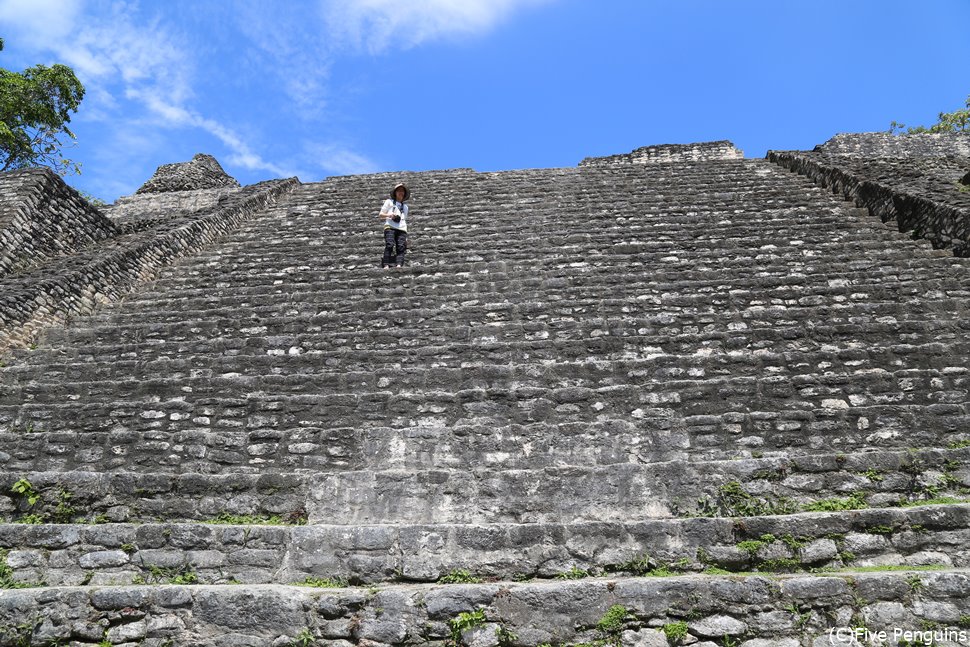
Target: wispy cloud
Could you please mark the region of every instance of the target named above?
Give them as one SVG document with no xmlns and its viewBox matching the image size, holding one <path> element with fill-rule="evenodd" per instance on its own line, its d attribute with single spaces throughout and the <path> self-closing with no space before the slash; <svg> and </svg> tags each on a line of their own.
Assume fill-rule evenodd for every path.
<svg viewBox="0 0 970 647">
<path fill-rule="evenodd" d="M 306 145 L 305 150 L 308 158 L 314 166 L 329 175 L 341 175 L 370 173 L 376 172 L 380 169 L 377 163 L 345 146 L 327 143 L 311 143 Z"/>
<path fill-rule="evenodd" d="M 226 161 L 230 164 L 240 166 L 249 170 L 264 170 L 279 176 L 296 175 L 278 165 L 265 160 L 251 149 L 249 145 L 233 130 L 214 120 L 206 118 L 189 109 L 171 102 L 156 93 L 132 89 L 127 92 L 127 97 L 141 101 L 153 114 L 161 118 L 163 125 L 170 127 L 192 127 L 200 129 L 215 137 L 229 149 L 230 155 Z"/>
<path fill-rule="evenodd" d="M 228 149 L 227 165 L 265 172 L 280 176 L 289 175 L 288 170 L 262 157 L 232 127 L 201 114 L 191 107 L 194 98 L 193 79 L 197 63 L 192 56 L 192 44 L 188 38 L 156 17 L 147 19 L 136 12 L 137 5 L 99 0 L 85 3 L 78 0 L 0 0 L 0 15 L 21 31 L 21 37 L 33 44 L 39 54 L 51 55 L 74 68 L 88 90 L 82 119 L 110 122 L 123 119 L 128 122 L 136 121 L 162 129 L 193 128 L 212 135 Z M 112 156 L 99 155 L 100 159 L 117 159 L 122 167 L 130 150 L 121 148 Z"/>
<path fill-rule="evenodd" d="M 186 41 L 156 21 L 139 24 L 132 6 L 121 2 L 82 2 L 78 0 L 0 0 L 0 14 L 5 16 L 5 22 L 21 28 L 23 39 L 41 53 L 53 54 L 58 60 L 73 67 L 86 86 L 94 88 L 96 95 L 103 99 L 113 98 L 113 87 L 119 83 L 125 88 L 150 86 L 165 91 L 177 102 L 185 101 L 191 94 L 188 79 L 193 67 L 191 59 L 186 55 Z"/>
<path fill-rule="evenodd" d="M 331 72 L 332 60 L 327 41 L 321 34 L 322 19 L 318 11 L 297 5 L 287 5 L 286 9 L 263 0 L 244 0 L 236 6 L 235 16 L 237 28 L 254 47 L 250 54 L 270 73 L 265 77 L 268 84 L 278 84 L 293 103 L 294 113 L 305 119 L 320 115 L 327 105 L 327 87 Z"/>
<path fill-rule="evenodd" d="M 517 10 L 548 3 L 553 0 L 413 0 L 406 2 L 395 0 L 324 0 L 325 14 L 329 35 L 341 44 L 375 53 L 401 48 L 409 48 L 434 39 L 477 35 L 490 30 Z"/>
<path fill-rule="evenodd" d="M 333 100 L 337 93 L 348 89 L 336 85 L 334 70 L 362 53 L 385 54 L 435 40 L 471 37 L 488 32 L 519 10 L 557 0 L 309 0 L 274 4 L 259 0 L 235 0 L 226 4 L 174 0 L 158 3 L 129 0 L 0 0 L 0 14 L 9 52 L 16 50 L 31 62 L 63 62 L 73 67 L 88 91 L 77 120 L 101 135 L 89 157 L 98 164 L 85 169 L 84 180 L 93 179 L 103 187 L 88 186 L 90 192 L 116 195 L 123 185 L 132 190 L 147 177 L 145 167 L 174 161 L 172 154 L 183 155 L 187 140 L 210 141 L 215 149 L 200 151 L 217 155 L 230 173 L 268 173 L 277 176 L 301 175 L 298 170 L 319 174 L 365 173 L 380 170 L 380 162 L 354 145 L 356 137 L 345 129 L 355 116 L 334 113 L 347 99 Z M 238 91 L 246 98 L 233 105 L 219 93 Z"/>
</svg>

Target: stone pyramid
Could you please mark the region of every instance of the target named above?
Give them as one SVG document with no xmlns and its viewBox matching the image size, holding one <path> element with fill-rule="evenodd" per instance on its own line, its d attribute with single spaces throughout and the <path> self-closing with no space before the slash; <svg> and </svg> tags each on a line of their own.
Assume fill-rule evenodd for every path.
<svg viewBox="0 0 970 647">
<path fill-rule="evenodd" d="M 730 142 L 653 146 L 564 168 L 482 173 L 467 169 L 335 177 L 318 183 L 278 180 L 242 187 L 202 176 L 96 211 L 50 176 L 18 171 L 0 177 L 0 646 L 393 646 L 404 645 L 792 647 L 883 644 L 970 645 L 970 319 L 970 196 L 958 181 L 970 168 L 967 137 L 841 135 L 813 151 L 771 152 L 767 159 L 745 159 Z M 412 188 L 412 247 L 404 270 L 381 271 L 378 207 L 398 180 Z"/>
</svg>

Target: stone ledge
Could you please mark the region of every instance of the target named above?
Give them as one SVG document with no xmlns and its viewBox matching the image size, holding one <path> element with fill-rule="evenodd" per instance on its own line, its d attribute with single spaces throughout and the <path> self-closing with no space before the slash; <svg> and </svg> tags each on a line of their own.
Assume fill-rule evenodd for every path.
<svg viewBox="0 0 970 647">
<path fill-rule="evenodd" d="M 0 524 L 0 555 L 5 554 L 12 581 L 60 586 L 148 583 L 163 584 L 176 575 L 191 572 L 199 583 L 301 583 L 310 578 L 365 584 L 395 581 L 432 582 L 461 570 L 483 579 L 558 578 L 570 573 L 689 574 L 715 568 L 733 572 L 762 571 L 766 574 L 824 569 L 933 567 L 938 568 L 970 567 L 970 505 L 939 505 L 922 507 L 739 518 L 692 518 L 633 522 L 556 524 L 303 526 L 283 525 L 161 524 L 45 525 Z"/>
<path fill-rule="evenodd" d="M 641 465 L 629 462 L 583 467 L 552 465 L 530 470 L 484 469 L 424 469 L 419 471 L 341 472 L 336 470 L 376 468 L 380 463 L 350 458 L 356 454 L 389 454 L 394 446 L 419 442 L 416 452 L 442 441 L 435 435 L 382 434 L 380 428 L 368 439 L 364 433 L 359 440 L 340 435 L 342 463 L 310 462 L 296 472 L 258 474 L 231 470 L 231 465 L 243 462 L 248 453 L 235 447 L 247 437 L 246 433 L 173 435 L 170 440 L 184 442 L 185 456 L 197 470 L 223 470 L 222 474 L 163 473 L 163 454 L 153 454 L 150 448 L 135 456 L 130 447 L 161 442 L 158 435 L 111 434 L 117 443 L 108 446 L 105 458 L 93 457 L 88 469 L 115 458 L 144 458 L 144 472 L 19 471 L 7 460 L 0 478 L 0 520 L 11 521 L 26 513 L 10 488 L 21 478 L 27 478 L 45 500 L 30 512 L 51 513 L 62 490 L 68 491 L 86 519 L 105 514 L 110 521 L 201 520 L 223 512 L 239 514 L 286 514 L 305 508 L 313 520 L 332 524 L 445 522 L 433 501 L 455 487 L 481 503 L 491 503 L 492 522 L 563 522 L 564 506 L 573 514 L 589 506 L 591 518 L 613 522 L 695 515 L 736 516 L 738 508 L 793 511 L 820 501 L 860 496 L 868 507 L 890 509 L 901 501 L 916 502 L 935 496 L 965 497 L 962 488 L 970 487 L 970 447 L 961 449 L 802 455 L 789 457 L 718 461 L 675 461 Z M 529 512 L 513 510 L 490 490 L 501 483 L 508 487 L 523 482 L 557 500 L 570 492 L 580 492 L 585 501 L 570 500 L 560 506 L 544 499 Z M 623 489 L 625 500 L 640 507 L 616 510 L 612 502 L 596 509 L 588 489 L 608 498 L 611 488 Z M 403 493 L 417 509 L 408 510 L 404 501 L 395 502 L 395 509 L 379 512 L 385 502 L 373 488 L 380 486 L 387 492 Z M 65 443 L 49 447 L 56 452 L 91 451 L 82 446 L 72 450 L 69 435 L 54 435 Z M 513 450 L 506 446 L 479 448 L 482 454 Z M 476 457 L 459 458 L 454 465 L 478 465 Z M 744 484 L 743 491 L 727 496 L 733 483 Z M 474 518 L 452 516 L 448 522 L 469 523 Z M 651 516 L 641 505 L 650 500 Z M 277 463 L 276 470 L 295 468 Z M 253 432 L 254 441 L 264 432 Z"/>
</svg>

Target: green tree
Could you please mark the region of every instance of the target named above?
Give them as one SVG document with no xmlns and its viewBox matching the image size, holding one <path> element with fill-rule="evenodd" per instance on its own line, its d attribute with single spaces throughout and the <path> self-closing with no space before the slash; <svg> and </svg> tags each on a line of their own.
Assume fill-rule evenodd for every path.
<svg viewBox="0 0 970 647">
<path fill-rule="evenodd" d="M 77 139 L 67 126 L 72 112 L 76 112 L 85 91 L 70 67 L 59 64 L 51 66 L 38 65 L 30 67 L 19 73 L 0 68 L 0 171 L 33 166 L 48 166 L 62 175 L 81 172 L 79 165 L 63 156 L 61 150 L 64 146 L 63 137 L 73 141 Z M 4 41 L 0 38 L 0 51 Z"/>
<path fill-rule="evenodd" d="M 921 126 L 913 127 L 907 129 L 905 125 L 894 121 L 891 122 L 889 132 L 893 134 L 901 132 L 905 129 L 908 134 L 925 133 L 970 132 L 970 96 L 968 96 L 965 105 L 965 109 L 953 111 L 948 113 L 942 112 L 938 114 L 938 122 L 930 127 Z"/>
</svg>

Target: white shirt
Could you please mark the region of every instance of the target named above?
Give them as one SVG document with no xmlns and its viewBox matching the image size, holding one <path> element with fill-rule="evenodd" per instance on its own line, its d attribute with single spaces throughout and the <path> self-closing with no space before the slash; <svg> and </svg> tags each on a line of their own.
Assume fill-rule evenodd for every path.
<svg viewBox="0 0 970 647">
<path fill-rule="evenodd" d="M 379 214 L 385 216 L 384 228 L 389 228 L 398 229 L 406 232 L 407 228 L 408 204 L 397 202 L 390 199 L 386 199 Z M 396 222 L 392 219 L 394 215 L 401 215 L 401 222 Z"/>
</svg>

